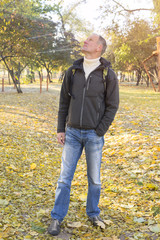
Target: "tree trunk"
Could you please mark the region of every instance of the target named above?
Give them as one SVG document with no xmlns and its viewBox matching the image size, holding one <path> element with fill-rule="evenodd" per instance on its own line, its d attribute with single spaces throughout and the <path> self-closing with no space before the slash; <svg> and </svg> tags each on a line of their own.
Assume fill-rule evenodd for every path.
<svg viewBox="0 0 160 240">
<path fill-rule="evenodd" d="M 48 77 L 49 79 L 49 83 L 53 82 L 51 80 L 51 74 L 49 70 L 49 69 L 46 68 Z"/>
<path fill-rule="evenodd" d="M 10 70 L 10 74 L 13 81 L 15 87 L 18 93 L 23 93 L 20 86 L 20 82 L 19 77 L 15 77 L 14 74 L 13 70 Z"/>
<path fill-rule="evenodd" d="M 140 86 L 139 85 L 141 78 L 141 73 L 143 73 L 139 70 L 136 72 L 138 73 L 136 86 Z"/>
<path fill-rule="evenodd" d="M 38 71 L 39 76 L 39 80 L 40 78 L 42 82 L 43 80 L 43 73 L 40 71 Z"/>
<path fill-rule="evenodd" d="M 146 73 L 145 75 L 143 75 L 144 80 L 146 83 L 147 87 L 149 87 L 149 79 L 148 74 L 146 77 Z"/>
<path fill-rule="evenodd" d="M 146 82 L 148 88 L 149 86 L 149 77 L 147 75 L 147 79 Z"/>
<path fill-rule="evenodd" d="M 8 65 L 6 61 L 5 62 L 5 58 L 2 59 L 11 77 L 13 81 L 15 87 L 18 93 L 23 93 L 21 89 L 20 84 L 19 78 L 16 80 L 15 78 L 13 69 L 11 70 Z M 20 77 L 20 74 L 19 75 Z"/>
<path fill-rule="evenodd" d="M 8 80 L 10 86 L 11 84 L 9 71 L 8 72 Z"/>
<path fill-rule="evenodd" d="M 157 37 L 157 49 L 158 55 L 157 59 L 158 63 L 158 92 L 160 92 L 160 37 Z"/>
<path fill-rule="evenodd" d="M 35 82 L 35 73 L 32 69 L 31 72 L 32 82 Z"/>
<path fill-rule="evenodd" d="M 31 69 L 30 75 L 29 73 L 30 79 L 30 83 L 36 82 L 35 81 L 35 74 Z"/>
</svg>

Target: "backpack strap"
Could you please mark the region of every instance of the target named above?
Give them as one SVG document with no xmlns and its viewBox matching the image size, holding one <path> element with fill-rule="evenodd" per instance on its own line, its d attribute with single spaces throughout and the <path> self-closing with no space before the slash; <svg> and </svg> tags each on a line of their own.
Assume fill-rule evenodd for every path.
<svg viewBox="0 0 160 240">
<path fill-rule="evenodd" d="M 105 91 L 105 95 L 106 93 L 107 85 L 107 81 L 109 73 L 109 67 L 105 67 L 107 68 L 104 68 L 103 73 L 103 80 Z"/>
<path fill-rule="evenodd" d="M 68 76 L 68 80 L 69 88 L 68 95 L 74 98 L 75 100 L 75 97 L 72 92 L 73 81 L 76 70 L 75 68 L 71 68 Z"/>
</svg>

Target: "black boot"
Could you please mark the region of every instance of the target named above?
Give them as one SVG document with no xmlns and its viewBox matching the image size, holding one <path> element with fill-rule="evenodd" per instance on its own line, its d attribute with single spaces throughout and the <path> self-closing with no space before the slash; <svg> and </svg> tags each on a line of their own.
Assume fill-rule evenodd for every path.
<svg viewBox="0 0 160 240">
<path fill-rule="evenodd" d="M 48 233 L 54 236 L 58 235 L 60 232 L 60 223 L 61 225 L 60 221 L 59 221 L 56 219 L 52 219 L 52 221 L 48 229 Z"/>
<path fill-rule="evenodd" d="M 89 219 L 94 226 L 98 226 L 102 228 L 103 230 L 105 228 L 105 224 L 102 219 L 98 216 L 93 216 L 95 217 L 89 217 Z"/>
</svg>

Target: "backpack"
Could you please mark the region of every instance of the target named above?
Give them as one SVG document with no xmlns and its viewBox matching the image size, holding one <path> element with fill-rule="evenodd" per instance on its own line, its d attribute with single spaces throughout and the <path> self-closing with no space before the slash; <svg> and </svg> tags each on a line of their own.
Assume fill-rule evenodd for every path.
<svg viewBox="0 0 160 240">
<path fill-rule="evenodd" d="M 72 88 L 74 79 L 74 77 L 76 70 L 75 68 L 71 68 L 68 76 L 70 77 L 67 79 L 71 80 L 69 82 L 69 88 L 68 95 L 74 98 L 75 98 L 72 92 Z M 109 67 L 105 67 L 103 71 L 103 81 L 105 89 L 105 94 L 106 96 L 107 82 L 109 71 Z"/>
</svg>

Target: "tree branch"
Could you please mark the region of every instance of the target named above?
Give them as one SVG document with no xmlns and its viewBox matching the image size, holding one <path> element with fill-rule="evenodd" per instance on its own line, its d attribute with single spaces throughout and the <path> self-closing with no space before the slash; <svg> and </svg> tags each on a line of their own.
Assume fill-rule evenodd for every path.
<svg viewBox="0 0 160 240">
<path fill-rule="evenodd" d="M 124 11 L 132 13 L 132 12 L 141 11 L 153 11 L 153 9 L 144 8 L 134 9 L 128 9 L 126 8 L 121 4 L 115 0 L 111 0 L 123 9 L 123 11 Z"/>
</svg>

